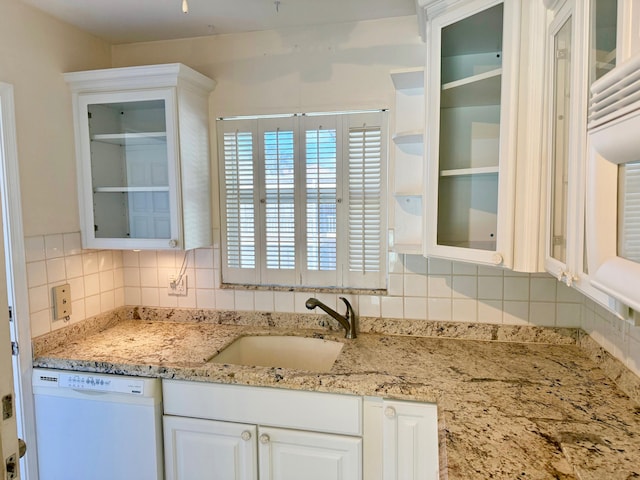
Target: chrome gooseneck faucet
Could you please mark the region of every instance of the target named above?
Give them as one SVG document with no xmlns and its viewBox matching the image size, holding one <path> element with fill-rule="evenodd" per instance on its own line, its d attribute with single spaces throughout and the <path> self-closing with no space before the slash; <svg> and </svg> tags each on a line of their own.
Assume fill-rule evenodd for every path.
<svg viewBox="0 0 640 480">
<path fill-rule="evenodd" d="M 345 337 L 349 339 L 353 339 L 356 338 L 357 317 L 350 303 L 343 297 L 338 297 L 345 303 L 347 310 L 344 317 L 315 298 L 310 298 L 306 301 L 305 305 L 307 309 L 312 310 L 317 307 L 321 308 L 324 311 L 339 322 L 346 332 Z"/>
</svg>

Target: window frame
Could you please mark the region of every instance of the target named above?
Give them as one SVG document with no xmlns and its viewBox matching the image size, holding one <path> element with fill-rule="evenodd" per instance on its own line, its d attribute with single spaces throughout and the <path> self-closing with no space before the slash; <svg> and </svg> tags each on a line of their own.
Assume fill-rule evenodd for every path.
<svg viewBox="0 0 640 480">
<path fill-rule="evenodd" d="M 219 118 L 217 123 L 220 196 L 219 208 L 221 231 L 221 257 L 222 285 L 237 285 L 293 288 L 382 290 L 386 288 L 387 264 L 387 189 L 388 137 L 388 113 L 384 110 L 361 112 L 332 112 L 313 114 L 298 114 Z M 349 267 L 349 213 L 351 206 L 349 196 L 349 180 L 350 130 L 360 128 L 363 124 L 379 129 L 380 148 L 379 185 L 379 241 L 378 272 L 352 272 Z M 268 269 L 266 263 L 266 210 L 264 133 L 287 124 L 294 133 L 294 175 L 295 181 L 294 206 L 296 230 L 295 235 L 295 268 L 291 270 Z M 307 200 L 308 186 L 306 177 L 307 153 L 307 132 L 315 130 L 321 126 L 325 129 L 336 129 L 336 271 L 312 270 L 308 269 L 307 236 Z M 254 224 L 255 268 L 236 268 L 228 264 L 228 238 L 227 197 L 225 141 L 234 132 L 251 132 L 254 191 L 252 206 L 254 214 Z"/>
</svg>

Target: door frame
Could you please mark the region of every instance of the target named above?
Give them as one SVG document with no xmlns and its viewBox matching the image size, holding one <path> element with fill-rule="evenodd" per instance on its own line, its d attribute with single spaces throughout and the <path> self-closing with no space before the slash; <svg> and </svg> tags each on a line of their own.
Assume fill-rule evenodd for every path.
<svg viewBox="0 0 640 480">
<path fill-rule="evenodd" d="M 26 263 L 23 228 L 17 141 L 15 113 L 14 90 L 12 85 L 0 81 L 0 95 L 2 122 L 2 139 L 3 153 L 0 163 L 0 189 L 5 245 L 6 271 L 8 287 L 8 299 L 13 311 L 13 335 L 19 346 L 19 353 L 17 357 L 17 368 L 14 368 L 14 383 L 16 391 L 16 414 L 19 434 L 27 443 L 27 453 L 21 460 L 21 474 L 23 480 L 38 479 L 37 464 L 34 401 L 31 381 L 32 371 L 32 351 Z"/>
</svg>

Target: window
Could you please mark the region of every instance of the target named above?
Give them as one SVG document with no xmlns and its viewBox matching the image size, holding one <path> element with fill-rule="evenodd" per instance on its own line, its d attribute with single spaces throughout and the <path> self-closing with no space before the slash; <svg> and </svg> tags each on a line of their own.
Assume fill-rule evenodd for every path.
<svg viewBox="0 0 640 480">
<path fill-rule="evenodd" d="M 326 287 L 383 288 L 385 280 L 386 250 L 385 236 L 386 224 L 385 194 L 386 190 L 386 115 L 383 111 L 362 113 L 296 115 L 277 117 L 226 119 L 218 121 L 221 185 L 223 279 L 224 283 Z"/>
</svg>

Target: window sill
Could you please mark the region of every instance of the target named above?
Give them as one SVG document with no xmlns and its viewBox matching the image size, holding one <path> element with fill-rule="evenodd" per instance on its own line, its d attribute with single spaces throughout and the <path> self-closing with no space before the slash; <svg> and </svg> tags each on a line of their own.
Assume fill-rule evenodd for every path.
<svg viewBox="0 0 640 480">
<path fill-rule="evenodd" d="M 340 294 L 361 295 L 388 295 L 387 289 L 371 289 L 340 287 L 315 287 L 293 286 L 265 285 L 237 284 L 222 283 L 220 286 L 221 289 L 227 289 L 253 291 L 297 292 L 318 293 Z"/>
</svg>

